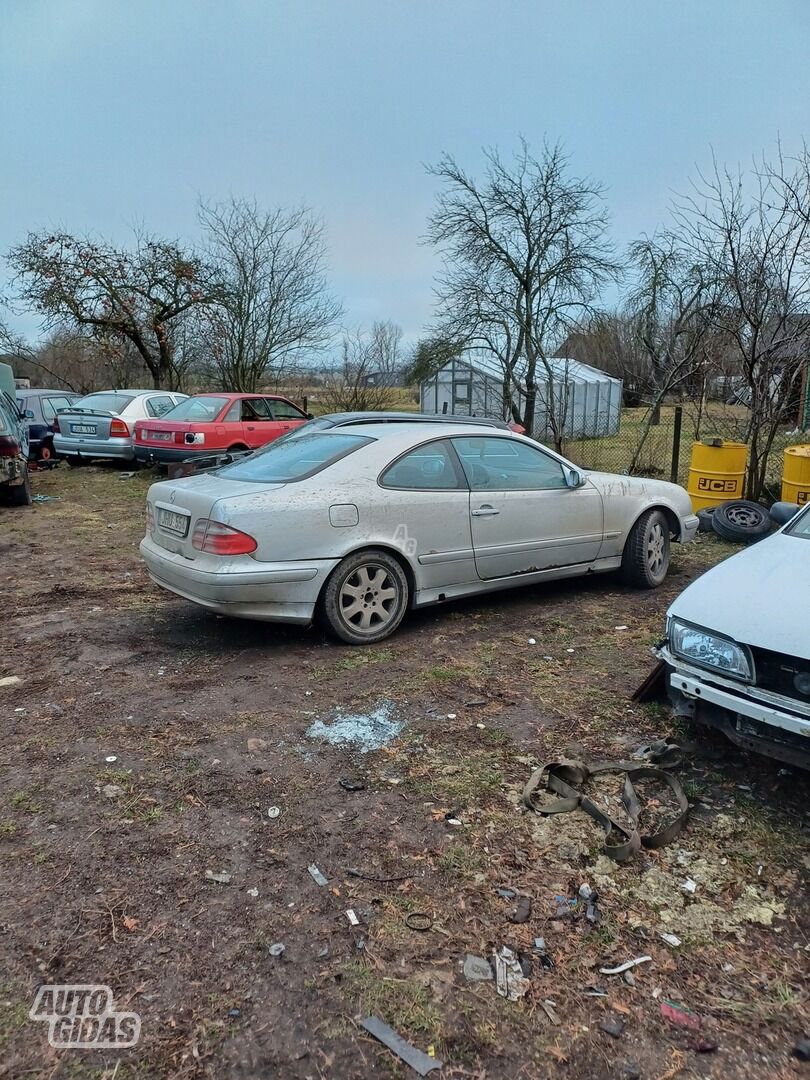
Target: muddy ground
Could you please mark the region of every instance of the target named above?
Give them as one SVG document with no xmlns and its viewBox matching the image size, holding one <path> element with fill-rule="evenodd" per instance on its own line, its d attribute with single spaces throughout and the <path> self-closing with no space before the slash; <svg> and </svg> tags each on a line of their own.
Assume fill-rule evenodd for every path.
<svg viewBox="0 0 810 1080">
<path fill-rule="evenodd" d="M 0 509 L 3 649 L 0 676 L 19 675 L 20 685 L 0 690 L 0 1076 L 77 1079 L 169 1077 L 357 1078 L 415 1076 L 358 1025 L 372 1013 L 445 1063 L 441 1076 L 475 1078 L 792 1078 L 809 1068 L 790 1056 L 797 1039 L 808 1033 L 807 776 L 675 724 L 662 705 L 633 706 L 628 697 L 649 669 L 667 603 L 689 580 L 733 550 L 711 537 L 679 552 L 666 587 L 655 593 L 632 592 L 609 578 L 513 591 L 415 614 L 385 646 L 359 650 L 330 642 L 319 632 L 220 619 L 152 587 L 137 556 L 148 476 L 122 479 L 114 469 L 64 467 L 35 477 L 35 492 L 61 497 L 23 510 Z M 544 819 L 520 810 L 519 795 L 535 764 L 562 756 L 620 759 L 649 738 L 668 734 L 686 743 L 686 761 L 679 773 L 693 807 L 689 829 L 671 846 L 617 866 L 603 857 L 600 834 L 583 814 Z M 118 1006 L 141 1014 L 141 1042 L 130 1051 L 56 1050 L 48 1046 L 46 1024 L 27 1019 L 36 991 L 44 983 L 103 983 L 112 987 Z M 517 1003 L 500 998 L 492 981 L 468 982 L 461 971 L 466 953 L 485 957 L 504 944 L 525 952 L 531 967 L 529 992 Z M 323 741 L 335 718 L 372 713 L 384 747 L 365 753 Z M 582 882 L 598 890 L 601 922 L 592 924 L 574 898 Z M 643 955 L 652 957 L 627 980 L 598 970 Z M 670 811 L 665 795 L 652 791 L 647 806 L 662 819 Z M 509 921 L 523 895 L 533 899 L 528 922 Z M 530 954 L 537 936 L 544 936 L 552 969 Z M 319 887 L 306 871 L 313 862 L 329 880 Z M 689 1012 L 665 1016 L 667 1000 Z M 348 792 L 340 778 L 366 785 Z"/>
</svg>

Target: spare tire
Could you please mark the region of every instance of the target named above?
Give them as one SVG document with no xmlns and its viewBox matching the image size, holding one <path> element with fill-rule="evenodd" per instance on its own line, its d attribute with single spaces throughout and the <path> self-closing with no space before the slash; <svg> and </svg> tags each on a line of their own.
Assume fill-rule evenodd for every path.
<svg viewBox="0 0 810 1080">
<path fill-rule="evenodd" d="M 698 532 L 707 533 L 714 531 L 713 524 L 713 517 L 716 507 L 708 507 L 697 510 L 698 523 Z"/>
<path fill-rule="evenodd" d="M 730 500 L 716 507 L 712 516 L 713 529 L 722 538 L 735 543 L 753 543 L 767 536 L 771 531 L 772 523 L 767 509 L 756 502 L 745 500 Z"/>
<path fill-rule="evenodd" d="M 801 508 L 797 503 L 782 501 L 772 504 L 769 513 L 772 521 L 780 526 L 785 524 L 793 518 Z"/>
</svg>

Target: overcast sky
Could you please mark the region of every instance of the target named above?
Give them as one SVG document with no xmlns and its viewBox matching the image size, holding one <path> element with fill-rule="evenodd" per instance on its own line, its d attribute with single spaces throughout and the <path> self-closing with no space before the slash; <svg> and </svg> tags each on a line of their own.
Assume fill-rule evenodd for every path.
<svg viewBox="0 0 810 1080">
<path fill-rule="evenodd" d="M 306 203 L 324 217 L 330 241 L 330 277 L 353 325 L 391 317 L 414 339 L 431 316 L 434 254 L 419 243 L 436 187 L 423 168 L 447 150 L 472 171 L 480 168 L 482 145 L 510 151 L 521 133 L 537 148 L 544 138 L 563 140 L 576 169 L 605 182 L 615 237 L 621 245 L 662 221 L 672 190 L 683 190 L 696 165 L 708 162 L 712 146 L 720 159 L 737 165 L 781 138 L 788 152 L 810 133 L 810 2 L 804 0 L 270 0 L 0 0 L 0 253 L 30 230 L 58 225 L 125 243 L 137 222 L 159 235 L 195 241 L 197 197 L 253 196 L 266 205 Z M 15 325 L 34 335 L 37 321 L 19 318 Z"/>
</svg>

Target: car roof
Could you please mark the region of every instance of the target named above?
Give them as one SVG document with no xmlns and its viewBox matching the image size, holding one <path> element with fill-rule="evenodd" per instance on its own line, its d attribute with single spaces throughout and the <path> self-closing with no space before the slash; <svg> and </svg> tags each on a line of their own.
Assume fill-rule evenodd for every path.
<svg viewBox="0 0 810 1080">
<path fill-rule="evenodd" d="M 28 397 L 35 396 L 42 396 L 51 395 L 81 397 L 90 395 L 82 395 L 74 391 L 59 389 L 35 388 L 28 388 L 24 389 L 18 388 L 16 392 L 18 396 Z"/>
<path fill-rule="evenodd" d="M 267 398 L 286 401 L 289 400 L 282 395 L 268 392 L 243 392 L 221 391 L 209 391 L 192 394 L 188 396 L 196 398 L 207 397 L 214 397 L 235 399 L 254 398 Z"/>
<path fill-rule="evenodd" d="M 344 412 L 324 414 L 315 418 L 317 420 L 330 420 L 336 425 L 343 423 L 378 422 L 386 422 L 382 419 L 412 422 L 467 423 L 480 426 L 509 427 L 505 422 L 494 418 L 484 417 L 465 417 L 461 418 L 448 414 L 385 410 L 369 411 Z"/>
<path fill-rule="evenodd" d="M 395 424 L 369 421 L 352 425 L 352 434 L 364 434 L 379 439 L 391 440 L 400 438 L 406 441 L 416 436 L 424 437 L 426 442 L 433 438 L 444 438 L 454 435 L 474 434 L 480 437 L 486 437 L 482 431 L 483 425 L 461 421 L 441 424 L 441 433 L 427 434 L 430 425 L 418 421 L 409 423 L 404 422 Z M 521 438 L 518 434 L 507 428 L 486 429 L 486 436 L 513 438 Z M 336 428 L 322 430 L 317 433 L 325 436 L 345 434 Z"/>
</svg>

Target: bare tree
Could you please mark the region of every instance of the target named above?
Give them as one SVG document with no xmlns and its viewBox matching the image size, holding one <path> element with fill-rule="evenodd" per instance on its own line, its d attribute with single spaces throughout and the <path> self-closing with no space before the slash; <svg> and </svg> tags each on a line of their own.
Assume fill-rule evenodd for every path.
<svg viewBox="0 0 810 1080">
<path fill-rule="evenodd" d="M 390 384 L 372 378 L 378 372 L 379 344 L 373 333 L 358 330 L 344 334 L 341 345 L 341 360 L 339 365 L 325 375 L 320 400 L 326 412 L 355 411 L 378 411 L 392 408 L 394 397 Z"/>
<path fill-rule="evenodd" d="M 464 346 L 462 342 L 452 340 L 440 334 L 422 338 L 414 348 L 405 371 L 405 381 L 409 384 L 417 384 L 429 378 L 451 361 L 458 358 L 463 352 Z"/>
<path fill-rule="evenodd" d="M 540 159 L 533 157 L 524 140 L 511 163 L 504 163 L 496 150 L 485 151 L 486 169 L 483 181 L 476 180 L 447 155 L 428 170 L 444 184 L 428 224 L 427 239 L 444 254 L 444 270 L 438 282 L 439 322 L 443 334 L 496 357 L 503 371 L 505 400 L 513 402 L 514 417 L 533 433 L 538 403 L 542 407 L 556 447 L 562 445 L 568 396 L 558 393 L 566 378 L 549 361 L 553 347 L 568 329 L 593 309 L 602 286 L 618 277 L 619 269 L 607 240 L 607 217 L 600 185 L 590 179 L 575 177 L 560 146 L 544 146 Z"/>
<path fill-rule="evenodd" d="M 647 362 L 638 373 L 640 395 L 648 409 L 641 423 L 629 468 L 633 473 L 652 426 L 658 420 L 661 406 L 668 395 L 687 382 L 693 382 L 705 366 L 706 358 L 704 343 L 711 326 L 711 313 L 717 297 L 717 282 L 711 269 L 697 261 L 674 233 L 663 231 L 652 237 L 645 237 L 630 246 L 630 261 L 636 272 L 636 284 L 629 297 L 627 308 L 635 338 Z"/>
<path fill-rule="evenodd" d="M 200 205 L 200 218 L 207 234 L 211 257 L 221 269 L 225 285 L 220 303 L 210 309 L 207 338 L 212 358 L 226 387 L 245 392 L 256 391 L 266 378 L 277 382 L 287 365 L 296 364 L 304 354 L 320 351 L 332 340 L 335 323 L 341 315 L 341 304 L 329 294 L 325 273 L 326 251 L 323 224 L 306 208 L 261 210 L 255 201 L 234 199 L 224 204 Z"/>
<path fill-rule="evenodd" d="M 403 366 L 402 341 L 402 328 L 390 320 L 373 322 L 370 333 L 370 362 L 374 364 L 379 375 L 376 381 L 383 382 L 390 386 L 395 385 L 400 379 Z"/>
<path fill-rule="evenodd" d="M 156 388 L 179 386 L 172 332 L 174 322 L 196 306 L 209 303 L 219 295 L 217 277 L 201 259 L 184 251 L 177 243 L 137 235 L 133 250 L 117 249 L 104 242 L 63 233 L 30 233 L 25 241 L 12 249 L 7 259 L 15 273 L 19 302 L 43 316 L 46 327 L 53 329 L 76 329 L 118 342 L 129 341 L 142 358 Z"/>
<path fill-rule="evenodd" d="M 779 151 L 774 162 L 763 160 L 746 173 L 733 173 L 716 165 L 708 175 L 699 175 L 692 195 L 679 201 L 674 214 L 682 239 L 705 274 L 717 280 L 719 293 L 711 318 L 712 331 L 736 352 L 749 414 L 743 436 L 750 446 L 746 490 L 748 498 L 759 499 L 765 489 L 769 456 L 780 427 L 787 421 L 807 362 L 807 348 L 810 338 L 807 315 L 810 310 L 810 156 L 806 148 L 798 159 L 786 160 Z"/>
</svg>

